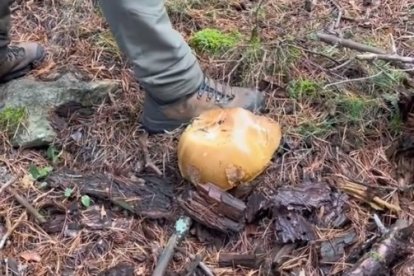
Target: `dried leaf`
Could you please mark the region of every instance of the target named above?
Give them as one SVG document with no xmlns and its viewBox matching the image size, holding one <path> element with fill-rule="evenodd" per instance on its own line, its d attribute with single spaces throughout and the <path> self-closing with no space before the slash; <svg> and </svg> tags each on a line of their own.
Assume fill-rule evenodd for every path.
<svg viewBox="0 0 414 276">
<path fill-rule="evenodd" d="M 21 188 L 27 189 L 33 186 L 34 181 L 33 177 L 29 174 L 28 174 L 24 176 L 20 182 L 20 185 L 23 187 Z"/>
<path fill-rule="evenodd" d="M 41 262 L 41 257 L 37 252 L 31 251 L 25 251 L 20 254 L 20 257 L 26 260 L 27 261 Z"/>
</svg>

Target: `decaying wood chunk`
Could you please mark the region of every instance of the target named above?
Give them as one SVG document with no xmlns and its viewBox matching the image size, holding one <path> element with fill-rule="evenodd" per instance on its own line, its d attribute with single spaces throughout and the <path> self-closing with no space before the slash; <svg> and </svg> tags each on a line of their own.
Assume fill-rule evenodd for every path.
<svg viewBox="0 0 414 276">
<path fill-rule="evenodd" d="M 269 203 L 269 199 L 266 196 L 259 192 L 254 192 L 253 194 L 249 196 L 247 203 L 246 215 L 246 219 L 248 223 L 251 223 L 257 219 L 258 219 L 265 213 L 269 211 L 269 207 L 271 207 Z"/>
<path fill-rule="evenodd" d="M 314 226 L 310 223 L 301 215 L 294 211 L 290 211 L 285 208 L 279 207 L 281 208 L 275 208 L 273 212 L 273 216 L 275 219 L 274 223 L 275 227 L 275 236 L 277 241 L 283 243 L 302 241 L 308 241 L 315 240 L 316 236 Z"/>
<path fill-rule="evenodd" d="M 189 189 L 177 199 L 180 205 L 192 219 L 207 227 L 218 230 L 225 233 L 232 232 L 240 232 L 245 226 L 244 217 L 246 206 L 244 202 L 234 197 L 228 193 L 222 191 L 212 184 L 204 184 L 197 186 L 198 190 Z"/>
<path fill-rule="evenodd" d="M 87 174 L 80 174 L 66 171 L 52 173 L 46 180 L 49 185 L 63 189 L 68 188 L 73 188 L 78 189 L 81 194 L 98 198 L 112 203 L 135 214 L 153 219 L 162 218 L 171 218 L 175 208 L 173 192 L 173 186 L 165 179 L 154 176 L 145 176 L 133 181 L 129 179 L 121 178 L 112 176 L 111 178 L 101 173 Z"/>
<path fill-rule="evenodd" d="M 258 269 L 263 261 L 264 261 L 263 254 L 245 254 L 225 253 L 220 253 L 218 262 L 220 267 L 239 267 L 239 266 L 257 269 L 257 267 Z"/>
<path fill-rule="evenodd" d="M 367 253 L 347 272 L 343 275 L 350 276 L 388 275 L 389 267 L 393 262 L 407 253 L 407 242 L 413 234 L 414 228 L 414 224 L 408 225 L 408 223 L 404 221 L 397 221 L 397 222 L 383 238 L 383 239 L 373 246 L 373 248 Z"/>
</svg>

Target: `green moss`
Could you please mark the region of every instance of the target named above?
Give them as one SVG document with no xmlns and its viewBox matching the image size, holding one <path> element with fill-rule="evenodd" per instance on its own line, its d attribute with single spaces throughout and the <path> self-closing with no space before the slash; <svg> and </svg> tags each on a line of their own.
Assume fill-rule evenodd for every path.
<svg viewBox="0 0 414 276">
<path fill-rule="evenodd" d="M 324 122 L 306 122 L 301 124 L 298 129 L 298 133 L 303 136 L 305 137 L 316 136 L 323 136 L 329 134 L 333 129 L 333 127 L 331 123 L 327 121 L 322 121 Z"/>
<path fill-rule="evenodd" d="M 18 108 L 14 108 L 8 107 L 10 108 L 5 108 L 4 110 L 0 111 L 0 131 L 8 133 L 13 133 L 17 129 L 27 116 L 27 112 L 25 108 L 23 107 Z"/>
<path fill-rule="evenodd" d="M 402 128 L 403 124 L 402 119 L 400 114 L 395 112 L 396 113 L 393 113 L 390 119 L 389 126 L 391 131 L 395 133 L 395 134 L 399 134 L 402 130 Z"/>
<path fill-rule="evenodd" d="M 295 80 L 289 83 L 288 88 L 288 93 L 291 98 L 297 99 L 301 99 L 306 97 L 313 98 L 317 97 L 319 92 L 321 89 L 321 85 L 318 83 L 314 81 L 306 79 L 302 79 L 304 80 Z"/>
<path fill-rule="evenodd" d="M 381 93 L 393 91 L 395 87 L 401 84 L 405 78 L 404 72 L 393 70 L 388 66 L 390 65 L 385 65 L 380 67 L 380 69 L 383 73 L 373 78 L 372 79 L 371 81 L 374 86 L 374 90 Z M 374 74 L 378 74 L 378 70 L 377 72 L 374 72 Z"/>
<path fill-rule="evenodd" d="M 229 33 L 225 33 L 219 30 L 210 28 L 207 28 L 202 30 L 195 33 L 190 39 L 189 44 L 194 48 L 199 51 L 215 55 L 220 54 L 231 48 L 235 47 L 240 40 L 242 36 L 237 32 Z"/>
<path fill-rule="evenodd" d="M 340 97 L 337 101 L 338 107 L 346 117 L 348 119 L 352 122 L 357 122 L 362 120 L 370 114 L 373 115 L 378 109 L 378 102 L 375 100 L 361 97 L 353 95 L 349 96 Z"/>
</svg>

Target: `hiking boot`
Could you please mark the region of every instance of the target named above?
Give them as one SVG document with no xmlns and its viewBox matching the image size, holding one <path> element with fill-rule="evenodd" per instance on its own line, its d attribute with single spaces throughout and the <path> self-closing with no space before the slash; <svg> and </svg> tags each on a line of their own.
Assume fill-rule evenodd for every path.
<svg viewBox="0 0 414 276">
<path fill-rule="evenodd" d="M 36 43 L 31 42 L 27 42 L 16 45 L 9 45 L 5 50 L 4 48 L 5 53 L 0 56 L 0 84 L 20 77 L 25 75 L 36 66 L 36 63 L 40 62 L 43 58 L 45 54 L 44 48 Z"/>
<path fill-rule="evenodd" d="M 144 129 L 151 133 L 158 133 L 166 131 L 171 131 L 188 123 L 195 117 L 199 115 L 204 111 L 219 108 L 224 108 L 241 107 L 253 112 L 259 111 L 263 108 L 264 102 L 264 97 L 262 93 L 258 91 L 240 87 L 233 87 L 218 83 L 210 79 L 206 79 L 199 89 L 194 93 L 181 98 L 174 102 L 165 104 L 159 104 L 148 94 L 146 94 L 142 117 L 142 124 Z"/>
</svg>

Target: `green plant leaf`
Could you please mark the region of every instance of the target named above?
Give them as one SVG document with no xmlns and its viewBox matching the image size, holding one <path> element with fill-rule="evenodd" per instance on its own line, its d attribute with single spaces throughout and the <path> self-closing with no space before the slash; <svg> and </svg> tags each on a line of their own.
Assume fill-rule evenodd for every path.
<svg viewBox="0 0 414 276">
<path fill-rule="evenodd" d="M 53 167 L 48 166 L 41 168 L 39 168 L 34 165 L 30 165 L 29 170 L 29 172 L 33 178 L 33 179 L 38 180 L 42 179 L 48 176 L 49 174 L 53 169 Z"/>
<path fill-rule="evenodd" d="M 58 150 L 52 146 L 50 146 L 47 150 L 47 155 L 48 159 L 52 161 L 52 163 L 56 163 L 58 160 L 60 156 L 60 154 Z"/>
<path fill-rule="evenodd" d="M 72 195 L 73 191 L 73 189 L 71 188 L 66 188 L 64 192 L 64 195 L 67 199 L 68 198 Z"/>
<path fill-rule="evenodd" d="M 91 200 L 89 196 L 87 195 L 85 195 L 81 197 L 81 202 L 86 208 L 90 207 L 91 203 Z"/>
</svg>

